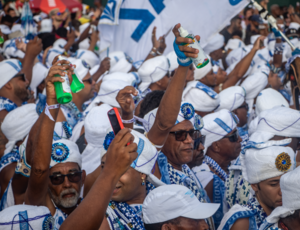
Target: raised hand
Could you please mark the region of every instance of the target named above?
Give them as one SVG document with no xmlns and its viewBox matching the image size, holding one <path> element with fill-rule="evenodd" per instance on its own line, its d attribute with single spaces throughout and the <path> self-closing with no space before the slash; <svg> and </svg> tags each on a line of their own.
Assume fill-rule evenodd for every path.
<svg viewBox="0 0 300 230">
<path fill-rule="evenodd" d="M 27 53 L 31 55 L 35 58 L 42 50 L 43 45 L 42 44 L 42 40 L 40 39 L 36 36 L 34 39 L 29 41 L 26 48 L 26 55 Z"/>
<path fill-rule="evenodd" d="M 27 45 L 23 42 L 22 38 L 17 38 L 15 41 L 15 43 L 17 48 L 25 53 L 26 51 L 26 49 Z"/>
<path fill-rule="evenodd" d="M 106 71 L 110 70 L 110 59 L 111 58 L 107 57 L 105 58 L 101 61 L 101 63 L 99 69 L 100 69 L 101 73 L 105 73 Z"/>
<path fill-rule="evenodd" d="M 264 36 L 259 36 L 261 37 L 258 37 L 253 46 L 253 49 L 256 50 L 256 51 L 261 49 L 264 48 L 264 45 L 261 44 L 264 44 L 263 41 L 265 38 Z"/>
<path fill-rule="evenodd" d="M 126 86 L 124 89 L 120 90 L 116 98 L 117 102 L 120 104 L 122 111 L 122 117 L 127 116 L 133 115 L 133 110 L 134 112 L 135 106 L 134 101 L 132 95 L 135 96 L 139 95 L 138 94 L 138 91 L 132 86 Z"/>
<path fill-rule="evenodd" d="M 159 38 L 157 41 L 156 34 L 156 27 L 154 27 L 152 33 L 152 43 L 154 48 L 160 53 L 157 54 L 163 54 L 164 50 L 166 49 L 166 45 L 164 36 L 159 37 Z"/>
</svg>

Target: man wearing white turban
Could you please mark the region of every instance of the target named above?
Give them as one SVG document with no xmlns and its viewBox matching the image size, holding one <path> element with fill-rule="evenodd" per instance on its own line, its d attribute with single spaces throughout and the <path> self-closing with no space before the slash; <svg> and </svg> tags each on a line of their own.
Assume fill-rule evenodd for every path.
<svg viewBox="0 0 300 230">
<path fill-rule="evenodd" d="M 218 227 L 224 214 L 223 211 L 223 200 L 225 196 L 225 182 L 228 177 L 228 167 L 231 161 L 236 159 L 239 155 L 241 150 L 241 139 L 236 128 L 238 123 L 238 119 L 235 114 L 225 109 L 220 110 L 220 111 L 207 115 L 203 118 L 204 126 L 202 134 L 206 136 L 204 153 L 206 154 L 202 165 L 194 168 L 193 169 L 201 183 L 205 188 L 212 203 L 221 203 L 220 207 L 214 217 L 214 221 L 216 226 Z"/>
<path fill-rule="evenodd" d="M 213 63 L 219 65 L 219 63 L 217 63 L 221 58 L 222 60 L 223 52 L 223 48 L 225 43 L 224 38 L 224 36 L 218 33 L 211 38 L 208 43 L 203 49 L 205 53 L 209 54 L 209 55 L 212 59 Z"/>
<path fill-rule="evenodd" d="M 248 201 L 246 205 L 234 205 L 224 217 L 218 230 L 234 230 L 247 229 L 251 227 L 254 229 L 259 229 L 265 220 L 275 208 L 282 205 L 282 196 L 279 182 L 282 175 L 295 169 L 294 153 L 292 149 L 288 147 L 276 146 L 272 146 L 262 149 L 254 149 L 256 148 L 247 149 L 245 153 L 241 155 L 241 159 L 244 177 L 250 184 L 255 193 L 254 197 Z"/>
</svg>

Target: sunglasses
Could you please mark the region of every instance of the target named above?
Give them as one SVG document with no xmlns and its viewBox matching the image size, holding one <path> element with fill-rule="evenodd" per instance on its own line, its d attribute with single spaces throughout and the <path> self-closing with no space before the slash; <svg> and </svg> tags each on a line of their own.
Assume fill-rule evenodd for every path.
<svg viewBox="0 0 300 230">
<path fill-rule="evenodd" d="M 22 77 L 22 79 L 25 83 L 26 79 L 26 77 L 24 73 L 20 74 L 18 74 L 14 76 L 14 78 L 18 77 Z"/>
<path fill-rule="evenodd" d="M 50 176 L 51 183 L 54 185 L 59 185 L 63 183 L 65 179 L 66 175 L 67 176 L 69 181 L 72 183 L 77 183 L 81 180 L 81 176 L 82 172 L 80 171 L 76 172 L 73 172 L 65 175 L 63 174 L 59 174 Z"/>
<path fill-rule="evenodd" d="M 188 133 L 190 137 L 194 140 L 198 139 L 199 137 L 200 139 L 200 131 L 198 130 L 191 129 L 193 130 L 185 131 L 187 130 L 182 130 L 174 132 L 170 132 L 170 134 L 174 134 L 175 136 L 176 141 L 185 141 L 187 137 Z"/>
<path fill-rule="evenodd" d="M 248 104 L 244 104 L 246 105 L 243 105 L 237 108 L 239 109 L 244 108 L 245 108 L 248 112 L 249 108 Z"/>
<path fill-rule="evenodd" d="M 194 140 L 194 149 L 198 149 L 198 148 L 201 143 L 204 147 L 206 136 L 202 135 L 200 137 Z"/>
<path fill-rule="evenodd" d="M 223 137 L 226 138 L 228 138 L 230 142 L 237 142 L 239 138 L 239 134 L 237 129 L 234 133 L 228 136 Z"/>
<path fill-rule="evenodd" d="M 93 80 L 92 76 L 91 78 L 90 78 L 86 80 L 82 80 L 82 82 L 89 82 L 87 83 L 92 84 Z"/>
</svg>

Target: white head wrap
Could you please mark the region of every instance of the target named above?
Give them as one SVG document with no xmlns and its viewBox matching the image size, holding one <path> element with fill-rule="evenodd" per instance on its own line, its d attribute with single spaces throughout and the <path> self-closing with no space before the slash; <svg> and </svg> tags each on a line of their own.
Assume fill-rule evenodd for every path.
<svg viewBox="0 0 300 230">
<path fill-rule="evenodd" d="M 0 222 L 1 230 L 23 230 L 25 224 L 25 229 L 43 230 L 44 229 L 54 229 L 55 221 L 50 212 L 48 208 L 44 206 L 19 205 L 15 205 L 10 207 L 9 207 L 4 210 L 0 212 Z"/>
<path fill-rule="evenodd" d="M 251 48 L 250 46 L 248 46 L 244 47 L 238 48 L 232 51 L 227 55 L 226 60 L 227 65 L 229 66 L 234 63 L 238 61 L 239 62 L 241 60 L 250 52 Z"/>
<path fill-rule="evenodd" d="M 91 68 L 92 68 L 96 65 L 100 63 L 100 60 L 95 53 L 89 50 L 87 50 L 79 49 L 77 52 L 77 58 L 85 61 L 90 67 Z"/>
<path fill-rule="evenodd" d="M 229 49 L 234 50 L 238 48 L 242 48 L 246 46 L 245 45 L 244 42 L 239 39 L 229 39 L 227 45 L 225 46 L 225 50 L 228 51 Z"/>
<path fill-rule="evenodd" d="M 85 132 L 85 138 L 88 144 L 82 154 L 82 167 L 86 172 L 88 174 L 92 172 L 101 164 L 101 160 L 103 156 L 102 153 L 103 144 L 106 134 L 106 130 L 111 127 L 110 122 L 108 118 L 107 112 L 113 108 L 106 104 L 102 104 L 102 105 L 95 107 L 90 111 L 86 117 L 84 122 Z"/>
<path fill-rule="evenodd" d="M 258 117 L 258 123 L 257 127 L 256 132 L 251 135 L 249 140 L 256 142 L 266 142 L 272 138 L 276 135 L 286 137 L 300 137 L 300 116 L 299 111 L 285 107 L 278 106 L 268 110 L 261 112 Z"/>
<path fill-rule="evenodd" d="M 48 73 L 48 69 L 42 64 L 39 62 L 37 62 L 34 66 L 32 72 L 32 79 L 30 84 L 30 88 L 34 91 L 34 95 L 36 98 L 36 92 L 37 88 L 42 82 L 46 77 Z"/>
<path fill-rule="evenodd" d="M 169 63 L 168 59 L 164 56 L 159 56 L 150 59 L 144 62 L 140 68 L 139 67 L 138 73 L 140 77 L 142 82 L 139 86 L 140 91 L 142 92 L 146 90 L 151 84 L 156 82 L 160 80 L 168 73 L 169 69 Z"/>
<path fill-rule="evenodd" d="M 208 44 L 203 48 L 205 49 L 203 49 L 205 53 L 210 54 L 210 53 L 223 47 L 224 45 L 225 40 L 223 35 L 222 35 L 218 33 L 216 34 L 211 38 L 210 37 Z"/>
<path fill-rule="evenodd" d="M 71 61 L 72 64 L 76 65 L 75 72 L 76 70 L 77 76 L 80 80 L 83 80 L 85 76 L 89 73 L 89 69 L 90 67 L 84 60 L 78 59 L 74 61 Z"/>
<path fill-rule="evenodd" d="M 177 55 L 176 55 L 175 51 L 171 51 L 166 57 L 169 59 L 170 65 L 169 71 L 171 72 L 178 68 L 179 66 L 177 59 Z"/>
<path fill-rule="evenodd" d="M 6 41 L 5 42 L 3 45 L 4 54 L 6 58 L 24 58 L 25 54 L 24 52 L 18 49 L 17 48 L 15 44 L 15 39 L 11 39 Z M 24 37 L 23 39 L 22 38 L 23 42 L 25 41 Z"/>
<path fill-rule="evenodd" d="M 130 73 L 115 72 L 115 73 L 105 75 L 102 80 L 103 82 L 106 81 L 123 81 L 127 83 L 130 85 L 134 86 L 138 83 L 137 82 L 135 75 L 134 75 Z"/>
<path fill-rule="evenodd" d="M 87 29 L 90 24 L 91 23 L 85 23 L 79 26 L 79 33 L 81 34 Z"/>
<path fill-rule="evenodd" d="M 200 80 L 206 76 L 212 69 L 211 58 L 208 56 L 210 60 L 208 64 L 205 66 L 199 69 L 195 67 L 194 75 L 194 79 L 199 81 Z"/>
<path fill-rule="evenodd" d="M 52 149 L 50 167 L 54 167 L 56 165 L 60 163 L 66 163 L 68 162 L 77 163 L 81 169 L 82 167 L 82 160 L 77 144 L 69 140 L 63 139 L 61 139 L 57 141 L 54 141 L 52 145 Z"/>
<path fill-rule="evenodd" d="M 228 75 L 233 71 L 236 66 L 240 61 L 236 61 L 230 65 L 226 70 L 227 75 Z M 247 71 L 243 76 L 243 78 L 247 77 L 251 73 L 253 66 L 250 65 Z"/>
<path fill-rule="evenodd" d="M 52 20 L 50 19 L 43 19 L 41 22 L 41 28 L 39 32 L 40 33 L 51 33 L 53 29 L 52 24 Z"/>
<path fill-rule="evenodd" d="M 291 22 L 289 26 L 289 29 L 294 29 L 298 30 L 300 28 L 300 24 L 296 22 Z"/>
<path fill-rule="evenodd" d="M 23 140 L 30 131 L 32 127 L 38 118 L 38 115 L 36 111 L 36 105 L 34 104 L 25 104 L 27 105 L 22 105 L 22 106 L 15 109 L 7 114 L 1 126 L 1 129 L 4 134 L 9 141 L 8 142 L 5 147 L 6 147 L 4 154 L 8 153 L 12 150 L 14 146 L 17 141 Z"/>
<path fill-rule="evenodd" d="M 11 33 L 11 32 L 10 28 L 6 25 L 2 24 L 0 24 L 0 29 L 3 34 L 7 35 Z"/>
<path fill-rule="evenodd" d="M 228 88 L 227 88 L 219 93 L 220 101 L 220 105 L 217 109 L 216 111 L 218 111 L 222 109 L 226 109 L 230 111 L 232 111 L 236 109 L 241 106 L 244 102 L 245 101 L 246 93 L 243 87 L 237 86 L 233 86 Z"/>
<path fill-rule="evenodd" d="M 300 185 L 300 167 L 297 167 L 297 168 L 283 175 L 280 179 L 280 185 L 282 196 L 282 206 L 280 206 L 276 208 L 272 212 L 267 218 L 267 222 L 270 223 L 276 223 L 278 222 L 280 218 L 284 218 L 293 214 L 294 214 L 295 211 L 300 209 L 300 199 L 299 195 Z"/>
<path fill-rule="evenodd" d="M 110 73 L 117 72 L 122 72 L 127 73 L 131 70 L 133 61 L 132 58 L 125 53 L 121 51 L 117 51 L 109 54 L 110 60 Z"/>
<path fill-rule="evenodd" d="M 47 67 L 50 68 L 52 65 L 52 63 L 54 59 L 56 56 L 64 53 L 64 49 L 63 49 L 59 47 L 57 47 L 49 49 L 48 53 L 47 53 L 45 62 Z"/>
<path fill-rule="evenodd" d="M 245 154 L 241 154 L 240 157 L 242 168 L 242 173 L 244 178 L 251 184 L 255 184 L 268 179 L 283 175 L 285 173 L 294 169 L 295 167 L 295 160 L 294 162 L 295 155 L 294 151 L 289 147 L 276 146 L 272 146 L 262 149 L 256 149 L 252 148 L 246 150 Z"/>
<path fill-rule="evenodd" d="M 88 50 L 90 46 L 90 42 L 88 38 L 85 39 L 79 43 L 79 49 Z"/>
<path fill-rule="evenodd" d="M 256 108 L 255 106 L 256 115 L 260 114 L 262 111 L 274 108 L 275 107 L 280 106 L 287 107 L 288 109 L 289 105 L 288 102 L 286 100 L 278 91 L 271 88 L 267 88 L 267 89 L 262 90 L 259 94 L 256 100 Z"/>
<path fill-rule="evenodd" d="M 252 35 L 250 39 L 250 43 L 253 45 L 256 41 L 261 35 Z"/>
<path fill-rule="evenodd" d="M 16 75 L 21 71 L 22 67 L 20 61 L 16 59 L 8 59 L 1 62 L 0 63 L 1 76 L 0 85 L 0 89 L 7 83 Z"/>
<path fill-rule="evenodd" d="M 214 110 L 218 107 L 220 102 L 219 95 L 209 87 L 198 81 L 192 81 L 187 83 L 187 85 L 183 92 L 183 95 L 182 100 L 191 103 L 194 107 L 196 111 L 206 112 L 210 112 Z"/>
<path fill-rule="evenodd" d="M 67 43 L 67 41 L 65 40 L 66 39 L 60 38 L 56 40 L 53 45 L 53 48 L 59 48 L 64 49 L 64 47 Z"/>
<path fill-rule="evenodd" d="M 204 126 L 202 130 L 202 135 L 206 135 L 205 146 L 205 151 L 206 153 L 207 148 L 211 146 L 214 142 L 218 141 L 231 132 L 237 127 L 238 119 L 235 114 L 226 109 L 223 109 L 219 111 L 211 114 L 209 114 L 203 117 Z"/>
<path fill-rule="evenodd" d="M 187 102 L 181 102 L 181 106 L 177 118 L 175 125 L 185 120 L 189 120 L 195 128 L 195 129 L 200 130 L 203 128 L 203 121 L 201 117 L 195 113 L 195 111 L 193 105 Z M 151 129 L 154 123 L 156 116 L 156 115 L 158 108 L 156 108 L 148 113 L 144 116 L 144 120 L 147 121 L 143 124 L 146 131 L 147 133 Z"/>
</svg>

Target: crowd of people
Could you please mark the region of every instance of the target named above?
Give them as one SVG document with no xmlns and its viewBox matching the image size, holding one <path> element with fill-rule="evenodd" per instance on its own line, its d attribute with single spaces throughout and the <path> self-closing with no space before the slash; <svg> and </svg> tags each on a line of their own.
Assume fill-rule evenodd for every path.
<svg viewBox="0 0 300 230">
<path fill-rule="evenodd" d="M 179 36 L 180 21 L 172 30 L 175 40 L 172 53 L 165 53 L 166 45 L 164 37 L 157 38 L 155 26 L 151 35 L 153 48 L 140 66 L 135 66 L 131 57 L 122 51 L 110 52 L 106 58 L 100 58 L 100 49 L 98 25 L 102 10 L 100 1 L 96 0 L 94 9 L 83 4 L 83 10 L 75 13 L 53 9 L 49 14 L 34 11 L 32 28 L 28 30 L 22 21 L 17 7 L 12 3 L 4 4 L 0 19 L 0 121 L 0 229 L 41 230 L 55 229 L 104 230 L 138 229 L 155 230 L 300 230 L 300 201 L 298 193 L 300 189 L 300 154 L 300 117 L 298 99 L 293 82 L 297 85 L 300 53 L 300 8 L 272 6 L 271 13 L 277 21 L 278 27 L 296 48 L 292 48 L 282 37 L 278 30 L 271 28 L 250 3 L 239 15 L 232 17 L 229 25 L 211 38 L 203 49 L 210 61 L 203 68 L 196 68 L 192 61 L 199 55 L 199 50 L 185 44 L 194 43 L 191 38 Z M 81 91 L 71 93 L 72 101 L 65 104 L 58 104 L 58 85 L 68 82 L 72 86 L 74 73 L 84 86 Z M 107 113 L 117 107 L 124 126 L 118 133 L 114 133 Z M 266 7 L 268 0 L 261 0 L 261 5 Z M 26 1 L 22 11 L 29 9 Z"/>
</svg>

